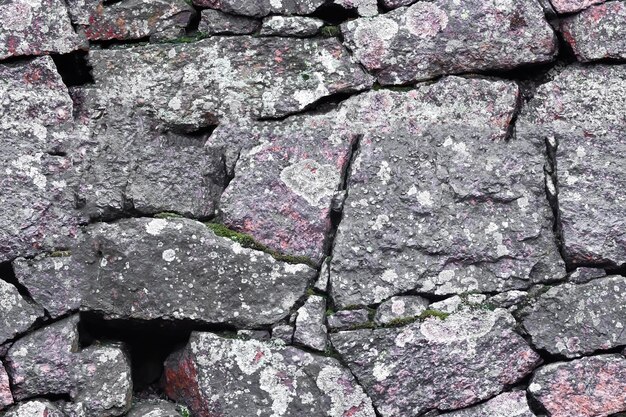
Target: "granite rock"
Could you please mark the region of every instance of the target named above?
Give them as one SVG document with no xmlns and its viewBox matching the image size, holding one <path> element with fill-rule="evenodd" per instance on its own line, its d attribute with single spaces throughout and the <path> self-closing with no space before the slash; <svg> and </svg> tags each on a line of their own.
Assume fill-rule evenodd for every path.
<svg viewBox="0 0 626 417">
<path fill-rule="evenodd" d="M 66 417 L 64 413 L 54 404 L 49 401 L 40 399 L 34 399 L 17 404 L 6 412 L 2 417 Z"/>
<path fill-rule="evenodd" d="M 325 323 L 326 301 L 324 297 L 317 295 L 310 295 L 304 305 L 298 309 L 296 315 L 295 330 L 293 338 L 293 342 L 311 349 L 319 351 L 325 351 L 327 344 L 327 329 Z"/>
<path fill-rule="evenodd" d="M 182 414 L 178 411 L 178 407 L 173 403 L 163 400 L 143 400 L 135 403 L 126 417 L 182 417 Z"/>
<path fill-rule="evenodd" d="M 0 360 L 0 411 L 13 404 L 13 398 L 11 390 L 9 378 L 7 373 L 4 367 L 4 364 Z"/>
<path fill-rule="evenodd" d="M 315 277 L 316 271 L 303 264 L 292 264 L 278 261 L 268 254 L 243 247 L 238 243 L 227 238 L 217 236 L 203 223 L 186 219 L 160 219 L 138 218 L 124 220 L 110 224 L 95 224 L 88 229 L 75 254 L 77 260 L 92 278 L 89 290 L 83 302 L 83 309 L 99 312 L 110 318 L 130 318 L 146 320 L 161 319 L 184 319 L 207 323 L 221 323 L 253 328 L 274 323 L 287 316 L 297 300 L 303 296 L 308 285 Z"/>
<path fill-rule="evenodd" d="M 515 320 L 505 310 L 464 312 L 451 315 L 444 320 L 433 317 L 398 328 L 348 331 L 330 334 L 333 345 L 372 399 L 375 407 L 382 417 L 406 417 L 418 415 L 434 409 L 445 411 L 469 406 L 498 394 L 530 373 L 540 361 L 539 357 L 518 334 L 513 331 Z"/>
<path fill-rule="evenodd" d="M 305 37 L 315 36 L 324 25 L 324 21 L 316 18 L 295 16 L 271 16 L 264 19 L 259 34 L 262 36 L 282 36 Z"/>
<path fill-rule="evenodd" d="M 43 318 L 45 312 L 41 308 L 25 298 L 20 294 L 15 286 L 3 280 L 4 277 L 0 273 L 0 344 L 30 329 L 37 320 Z"/>
<path fill-rule="evenodd" d="M 366 309 L 357 309 L 353 310 L 343 310 L 335 312 L 327 318 L 328 326 L 329 329 L 334 331 L 343 330 L 348 330 L 369 323 L 369 311 Z"/>
<path fill-rule="evenodd" d="M 370 17 L 374 16 L 378 14 L 378 5 L 377 0 L 333 0 L 333 4 L 337 4 L 347 10 L 356 10 L 359 16 Z"/>
<path fill-rule="evenodd" d="M 439 75 L 489 70 L 508 70 L 524 65 L 544 63 L 553 60 L 558 48 L 555 35 L 545 19 L 540 5 L 536 1 L 514 0 L 505 1 L 493 0 L 469 0 L 465 1 L 438 0 L 430 2 L 420 1 L 410 6 L 396 9 L 383 15 L 349 21 L 341 26 L 346 45 L 367 70 L 376 73 L 378 82 L 384 85 L 408 83 L 433 78 Z"/>
<path fill-rule="evenodd" d="M 271 14 L 292 15 L 304 15 L 313 13 L 328 0 L 256 0 L 252 1 L 230 0 L 193 0 L 193 5 L 220 10 L 227 13 L 246 16 L 261 17 Z"/>
<path fill-rule="evenodd" d="M 287 324 L 282 324 L 275 326 L 272 330 L 272 339 L 280 340 L 281 341 L 288 345 L 292 344 L 294 332 L 294 326 Z"/>
<path fill-rule="evenodd" d="M 198 28 L 199 33 L 210 35 L 227 34 L 242 35 L 251 34 L 257 31 L 261 25 L 260 21 L 256 19 L 228 14 L 217 10 L 207 9 L 201 11 L 201 19 Z"/>
<path fill-rule="evenodd" d="M 165 392 L 172 399 L 187 405 L 195 417 L 209 417 L 218 413 L 234 417 L 240 417 L 252 415 L 291 417 L 306 415 L 312 417 L 340 416 L 371 417 L 376 416 L 370 400 L 347 369 L 343 368 L 336 359 L 313 355 L 293 347 L 253 340 L 247 341 L 223 338 L 213 334 L 194 332 L 187 346 L 167 359 L 165 367 Z"/>
<path fill-rule="evenodd" d="M 501 394 L 493 398 L 482 404 L 462 410 L 441 414 L 442 417 L 535 417 L 535 415 L 530 409 L 526 397 L 525 391 L 515 391 Z"/>
<path fill-rule="evenodd" d="M 607 275 L 604 269 L 597 268 L 579 267 L 569 274 L 568 279 L 569 282 L 580 284 L 589 282 L 595 279 L 604 277 Z"/>
<path fill-rule="evenodd" d="M 427 299 L 419 296 L 395 296 L 383 302 L 377 309 L 374 321 L 378 324 L 388 324 L 396 320 L 401 319 L 414 318 L 419 316 L 428 308 L 429 302 Z"/>
<path fill-rule="evenodd" d="M 579 12 L 593 5 L 603 3 L 607 0 L 550 0 L 557 12 L 562 14 L 569 13 Z"/>
</svg>

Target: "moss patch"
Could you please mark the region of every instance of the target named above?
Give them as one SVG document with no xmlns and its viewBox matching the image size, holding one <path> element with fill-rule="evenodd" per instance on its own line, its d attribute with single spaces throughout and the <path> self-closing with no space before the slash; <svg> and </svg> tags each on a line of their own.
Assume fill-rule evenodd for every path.
<svg viewBox="0 0 626 417">
<path fill-rule="evenodd" d="M 430 317 L 434 317 L 439 319 L 444 320 L 450 316 L 450 314 L 441 311 L 429 309 L 428 309 L 423 312 L 422 312 L 418 318 L 422 320 L 423 320 Z"/>
<path fill-rule="evenodd" d="M 341 32 L 339 26 L 333 25 L 329 25 L 321 28 L 320 32 L 322 36 L 327 37 L 334 37 L 338 36 Z"/>
<path fill-rule="evenodd" d="M 52 257 L 67 257 L 71 256 L 71 251 L 67 250 L 62 250 L 64 251 L 58 250 L 60 251 L 55 251 L 51 252 L 49 256 Z"/>
</svg>

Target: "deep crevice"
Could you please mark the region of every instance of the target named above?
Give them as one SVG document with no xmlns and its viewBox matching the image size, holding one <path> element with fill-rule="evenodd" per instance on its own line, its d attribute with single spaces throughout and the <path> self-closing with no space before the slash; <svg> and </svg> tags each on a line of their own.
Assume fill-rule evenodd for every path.
<svg viewBox="0 0 626 417">
<path fill-rule="evenodd" d="M 0 279 L 14 286 L 17 290 L 20 295 L 27 300 L 32 303 L 36 304 L 33 299 L 27 287 L 20 283 L 16 276 L 14 269 L 11 262 L 4 262 L 0 264 Z"/>
<path fill-rule="evenodd" d="M 92 70 L 87 59 L 87 51 L 77 51 L 68 54 L 52 55 L 52 58 L 63 81 L 66 86 L 70 87 L 94 84 L 95 82 L 92 75 Z"/>
<path fill-rule="evenodd" d="M 339 5 L 331 3 L 326 3 L 320 7 L 311 14 L 312 17 L 315 17 L 323 20 L 329 24 L 334 25 L 338 25 L 348 20 L 355 19 L 359 17 L 358 13 L 356 9 L 346 9 Z"/>
</svg>

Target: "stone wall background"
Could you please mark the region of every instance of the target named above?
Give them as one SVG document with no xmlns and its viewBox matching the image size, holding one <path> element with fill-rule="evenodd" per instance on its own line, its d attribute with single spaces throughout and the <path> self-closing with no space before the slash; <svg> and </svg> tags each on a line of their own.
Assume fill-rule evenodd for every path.
<svg viewBox="0 0 626 417">
<path fill-rule="evenodd" d="M 4 417 L 155 417 L 314 416 L 345 417 L 489 416 L 616 417 L 626 413 L 626 168 L 626 2 L 619 0 L 192 0 L 0 0 L 0 415 Z"/>
</svg>

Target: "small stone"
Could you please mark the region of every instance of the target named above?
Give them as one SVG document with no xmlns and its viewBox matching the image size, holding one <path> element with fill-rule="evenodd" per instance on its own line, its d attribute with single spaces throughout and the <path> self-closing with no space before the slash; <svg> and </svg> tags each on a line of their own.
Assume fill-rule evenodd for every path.
<svg viewBox="0 0 626 417">
<path fill-rule="evenodd" d="M 374 321 L 379 324 L 388 324 L 396 320 L 412 318 L 418 317 L 428 308 L 429 302 L 427 299 L 417 296 L 395 296 L 383 302 L 377 309 Z"/>
<path fill-rule="evenodd" d="M 351 374 L 336 359 L 311 354 L 295 348 L 271 342 L 249 341 L 222 338 L 214 334 L 194 332 L 187 346 L 181 351 L 174 353 L 166 360 L 164 381 L 165 393 L 173 400 L 188 405 L 193 417 L 209 417 L 218 414 L 234 417 L 247 417 L 252 415 L 292 417 L 304 416 L 313 417 L 344 416 L 375 417 L 370 400 Z"/>
<path fill-rule="evenodd" d="M 324 25 L 324 21 L 316 18 L 293 16 L 294 17 L 275 16 L 271 16 L 264 19 L 263 20 L 260 32 L 260 36 L 282 36 L 305 37 L 315 36 Z"/>
<path fill-rule="evenodd" d="M 262 340 L 269 340 L 270 338 L 270 332 L 266 330 L 238 330 L 237 332 L 237 336 L 244 339 L 249 340 L 249 339 Z"/>
<path fill-rule="evenodd" d="M 44 316 L 44 311 L 38 306 L 24 298 L 20 295 L 16 287 L 2 280 L 3 276 L 0 276 L 0 344 L 18 335 L 27 331 L 36 321 Z"/>
<path fill-rule="evenodd" d="M 568 283 L 552 287 L 535 301 L 526 309 L 523 324 L 535 346 L 552 354 L 563 355 L 570 358 L 592 353 L 598 350 L 606 350 L 626 344 L 626 333 L 623 328 L 626 324 L 626 277 L 612 276 L 594 280 L 589 283 L 579 285 Z"/>
<path fill-rule="evenodd" d="M 374 16 L 378 14 L 378 5 L 377 0 L 333 0 L 333 4 L 337 4 L 347 10 L 356 10 L 359 16 L 370 17 Z"/>
<path fill-rule="evenodd" d="M 331 333 L 331 342 L 369 395 L 381 417 L 412 417 L 434 409 L 445 411 L 466 407 L 490 398 L 524 378 L 540 363 L 541 359 L 513 329 L 516 324 L 514 318 L 504 310 L 463 312 L 450 315 L 444 320 L 434 317 L 427 318 L 422 322 L 415 322 L 404 327 Z M 463 389 L 451 389 L 451 387 L 463 387 Z"/>
<path fill-rule="evenodd" d="M 178 411 L 178 407 L 173 403 L 163 400 L 142 400 L 133 405 L 126 417 L 182 417 L 182 414 Z"/>
<path fill-rule="evenodd" d="M 330 275 L 329 265 L 330 267 L 330 257 L 327 257 L 322 263 L 320 269 L 319 276 L 314 285 L 314 289 L 321 292 L 327 292 L 328 288 L 328 284 Z"/>
<path fill-rule="evenodd" d="M 406 8 L 399 8 L 373 18 L 361 18 L 344 23 L 341 27 L 346 46 L 353 51 L 356 59 L 363 64 L 368 71 L 376 73 L 378 81 L 383 85 L 402 84 L 433 78 L 439 75 L 485 70 L 510 69 L 523 65 L 534 64 L 552 61 L 558 51 L 557 40 L 538 3 L 524 0 L 469 0 L 461 1 L 437 0 L 428 2 L 420 1 Z"/>
<path fill-rule="evenodd" d="M 284 342 L 284 343 L 288 345 L 292 344 L 294 332 L 294 327 L 288 324 L 276 325 L 272 330 L 272 339 L 280 340 Z"/>
<path fill-rule="evenodd" d="M 611 1 L 600 5 L 592 6 L 576 15 L 564 19 L 561 23 L 561 30 L 565 39 L 570 45 L 579 61 L 586 62 L 604 59 L 626 60 L 626 4 L 622 1 Z"/>
<path fill-rule="evenodd" d="M 568 277 L 568 281 L 574 283 L 578 284 L 585 283 L 589 282 L 595 279 L 604 277 L 607 275 L 605 269 L 597 268 L 580 267 L 570 273 Z"/>
<path fill-rule="evenodd" d="M 486 301 L 488 305 L 498 308 L 514 309 L 518 307 L 522 304 L 528 301 L 529 295 L 527 291 L 511 290 L 489 297 Z"/>
<path fill-rule="evenodd" d="M 335 312 L 327 317 L 328 326 L 330 330 L 335 331 L 352 329 L 366 324 L 370 322 L 369 317 L 369 311 L 366 309 L 356 309 L 354 310 L 343 310 Z"/>
<path fill-rule="evenodd" d="M 316 9 L 324 4 L 328 0 L 292 0 L 288 1 L 278 0 L 258 0 L 252 1 L 230 0 L 193 0 L 193 4 L 197 6 L 220 10 L 224 12 L 236 15 L 240 15 L 258 17 L 263 17 L 270 14 L 291 15 L 305 15 L 313 13 Z"/>
<path fill-rule="evenodd" d="M 587 8 L 595 4 L 603 3 L 607 0 L 551 0 L 552 4 L 558 13 L 562 14 L 569 13 L 578 12 Z"/>
<path fill-rule="evenodd" d="M 11 390 L 9 378 L 2 361 L 0 361 L 0 411 L 4 409 L 13 403 L 13 398 Z"/>
<path fill-rule="evenodd" d="M 206 9 L 201 11 L 201 18 L 198 29 L 198 32 L 209 35 L 229 34 L 236 35 L 242 35 L 251 34 L 257 31 L 262 23 L 258 20 L 240 16 L 230 15 L 217 10 Z"/>
<path fill-rule="evenodd" d="M 6 412 L 2 417 L 65 417 L 65 414 L 56 406 L 52 403 L 46 400 L 31 400 L 17 404 Z"/>
<path fill-rule="evenodd" d="M 14 0 L 0 4 L 0 50 L 0 59 L 28 55 L 41 55 L 53 53 L 64 54 L 80 49 L 86 48 L 86 41 L 73 30 L 64 1 L 60 0 Z"/>
<path fill-rule="evenodd" d="M 528 390 L 532 397 L 544 407 L 551 417 L 588 417 L 607 416 L 620 412 L 626 411 L 626 359 L 620 355 L 601 355 L 577 359 L 570 362 L 560 362 L 547 365 L 537 370 L 530 383 Z"/>
<path fill-rule="evenodd" d="M 325 323 L 326 300 L 324 297 L 316 295 L 310 295 L 304 305 L 297 310 L 296 325 L 293 340 L 294 344 L 299 344 L 317 351 L 325 351 L 327 344 L 327 330 Z"/>
<path fill-rule="evenodd" d="M 482 404 L 462 410 L 441 414 L 440 417 L 535 417 L 535 415 L 530 409 L 526 397 L 525 391 L 515 391 L 501 394 Z"/>
</svg>

